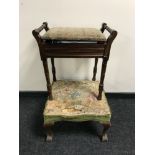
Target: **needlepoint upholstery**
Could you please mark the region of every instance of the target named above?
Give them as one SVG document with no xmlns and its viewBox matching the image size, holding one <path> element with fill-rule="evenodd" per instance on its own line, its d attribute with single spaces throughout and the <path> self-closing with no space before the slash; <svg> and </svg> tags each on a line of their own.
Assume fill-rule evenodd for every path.
<svg viewBox="0 0 155 155">
<path fill-rule="evenodd" d="M 94 121 L 98 121 L 102 123 L 105 123 L 110 122 L 111 114 L 110 108 L 107 101 L 104 91 L 102 95 L 102 100 L 97 100 L 99 82 L 97 81 L 86 81 L 88 80 L 80 81 L 67 81 L 59 80 L 57 81 L 52 83 L 52 88 L 53 100 L 47 100 L 44 111 L 44 124 L 51 124 L 58 121 L 90 121 L 88 120 Z"/>
<path fill-rule="evenodd" d="M 106 39 L 102 32 L 99 30 L 95 28 L 78 28 L 74 27 L 76 28 L 68 27 L 56 27 L 49 29 L 42 37 L 43 39 L 58 40 L 64 41 L 66 40 L 75 41 L 73 40 L 82 41 L 105 41 Z"/>
</svg>

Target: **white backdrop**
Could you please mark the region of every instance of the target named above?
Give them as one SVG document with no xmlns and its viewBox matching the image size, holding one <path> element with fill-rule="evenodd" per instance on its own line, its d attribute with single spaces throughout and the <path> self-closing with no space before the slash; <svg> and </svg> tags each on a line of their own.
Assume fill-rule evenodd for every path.
<svg viewBox="0 0 155 155">
<path fill-rule="evenodd" d="M 118 35 L 114 41 L 111 49 L 111 53 L 109 61 L 107 66 L 107 70 L 105 80 L 105 90 L 108 92 L 134 92 L 134 0 L 109 0 L 111 1 L 103 0 L 37 0 L 20 0 L 20 26 L 19 69 L 19 87 L 20 91 L 46 90 L 46 84 L 42 64 L 39 53 L 38 47 L 36 42 L 32 35 L 32 30 L 40 26 L 42 22 L 47 21 L 50 27 L 55 26 L 64 26 L 87 27 L 93 27 L 100 28 L 102 22 L 106 22 L 110 27 L 115 29 L 118 31 Z M 91 79 L 93 71 L 94 59 L 56 59 L 55 62 L 57 79 Z M 100 75 L 101 59 L 98 65 L 98 69 L 97 80 L 99 80 Z M 48 68 L 51 69 L 51 66 Z"/>
</svg>

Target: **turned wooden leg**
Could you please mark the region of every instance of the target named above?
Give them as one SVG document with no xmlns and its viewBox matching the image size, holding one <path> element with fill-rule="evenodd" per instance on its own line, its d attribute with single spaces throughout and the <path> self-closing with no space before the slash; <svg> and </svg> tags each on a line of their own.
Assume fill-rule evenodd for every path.
<svg viewBox="0 0 155 155">
<path fill-rule="evenodd" d="M 44 59 L 42 60 L 45 74 L 47 85 L 48 94 L 49 100 L 52 100 L 52 91 L 51 86 L 49 73 L 48 66 L 47 59 Z"/>
<path fill-rule="evenodd" d="M 52 70 L 53 77 L 53 81 L 56 81 L 56 71 L 54 63 L 54 58 L 51 58 Z"/>
<path fill-rule="evenodd" d="M 92 80 L 95 81 L 96 79 L 97 68 L 98 58 L 95 58 L 95 63 L 93 72 L 93 76 Z"/>
<path fill-rule="evenodd" d="M 103 89 L 104 86 L 101 84 L 99 84 L 99 93 L 97 99 L 100 100 L 102 99 L 102 95 Z"/>
<path fill-rule="evenodd" d="M 107 142 L 108 141 L 108 137 L 107 132 L 110 127 L 111 127 L 111 123 L 106 123 L 108 124 L 103 124 L 103 128 L 104 126 L 102 135 L 101 139 L 102 137 L 101 141 L 102 139 L 102 142 Z"/>
<path fill-rule="evenodd" d="M 46 142 L 51 142 L 53 137 L 52 126 L 55 124 L 51 125 L 44 125 L 44 127 L 46 138 Z"/>
<path fill-rule="evenodd" d="M 99 93 L 97 99 L 100 100 L 102 99 L 102 92 L 104 89 L 104 82 L 106 67 L 107 63 L 107 59 L 103 58 L 102 63 L 101 73 L 99 87 Z"/>
</svg>

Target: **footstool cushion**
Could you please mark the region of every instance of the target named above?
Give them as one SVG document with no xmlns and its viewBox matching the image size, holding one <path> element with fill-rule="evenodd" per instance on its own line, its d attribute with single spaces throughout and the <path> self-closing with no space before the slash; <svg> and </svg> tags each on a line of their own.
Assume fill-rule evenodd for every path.
<svg viewBox="0 0 155 155">
<path fill-rule="evenodd" d="M 64 27 L 56 27 L 49 29 L 42 37 L 43 39 L 58 40 L 64 41 L 66 40 L 73 41 L 77 41 L 75 40 L 80 41 L 105 41 L 106 39 L 102 32 L 99 30 L 95 28 L 80 28 Z"/>
<path fill-rule="evenodd" d="M 90 121 L 88 120 L 94 121 L 98 121 L 102 123 L 105 123 L 110 122 L 111 114 L 110 108 L 107 101 L 106 97 L 104 93 L 102 95 L 102 100 L 97 100 L 99 82 L 97 81 L 63 81 L 59 81 L 53 82 L 52 86 L 53 100 L 47 100 L 44 111 L 43 116 L 44 114 L 44 124 L 53 124 L 54 122 L 61 121 Z"/>
</svg>

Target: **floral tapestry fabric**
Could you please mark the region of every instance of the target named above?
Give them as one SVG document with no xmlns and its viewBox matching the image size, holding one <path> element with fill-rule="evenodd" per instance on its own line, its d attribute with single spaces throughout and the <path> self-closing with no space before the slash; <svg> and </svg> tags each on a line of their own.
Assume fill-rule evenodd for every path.
<svg viewBox="0 0 155 155">
<path fill-rule="evenodd" d="M 104 93 L 102 95 L 102 100 L 97 100 L 99 82 L 97 81 L 62 81 L 60 80 L 52 83 L 52 90 L 53 100 L 47 100 L 44 111 L 44 124 L 48 124 L 54 122 L 63 120 L 70 121 L 84 121 L 91 120 L 103 122 L 109 122 L 111 117 L 111 111 Z"/>
</svg>

